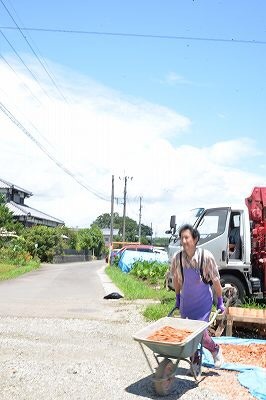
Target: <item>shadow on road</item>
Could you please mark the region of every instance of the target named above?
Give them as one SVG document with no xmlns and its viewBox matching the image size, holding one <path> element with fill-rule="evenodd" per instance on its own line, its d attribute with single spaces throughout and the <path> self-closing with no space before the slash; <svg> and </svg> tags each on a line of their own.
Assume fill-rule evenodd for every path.
<svg viewBox="0 0 266 400">
<path fill-rule="evenodd" d="M 153 383 L 153 376 L 152 374 L 132 384 L 125 388 L 126 392 L 145 398 L 156 399 L 162 399 L 162 396 L 159 396 L 155 391 Z M 175 378 L 172 388 L 171 393 L 167 396 L 167 400 L 175 400 L 179 398 L 188 391 L 193 389 L 197 387 L 197 382 L 187 379 L 183 379 Z"/>
</svg>

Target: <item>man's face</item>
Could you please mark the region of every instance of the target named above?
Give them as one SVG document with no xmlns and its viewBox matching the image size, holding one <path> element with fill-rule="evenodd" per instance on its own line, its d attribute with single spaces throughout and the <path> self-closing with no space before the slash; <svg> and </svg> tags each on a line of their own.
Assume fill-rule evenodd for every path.
<svg viewBox="0 0 266 400">
<path fill-rule="evenodd" d="M 189 253 L 193 250 L 195 249 L 196 245 L 196 239 L 193 238 L 191 233 L 189 229 L 185 230 L 181 233 L 181 243 L 184 249 L 187 253 Z"/>
</svg>

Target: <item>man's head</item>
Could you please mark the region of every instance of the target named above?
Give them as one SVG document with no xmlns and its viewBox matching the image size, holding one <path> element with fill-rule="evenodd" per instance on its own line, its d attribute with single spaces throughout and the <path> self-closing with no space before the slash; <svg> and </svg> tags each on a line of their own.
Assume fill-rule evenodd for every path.
<svg viewBox="0 0 266 400">
<path fill-rule="evenodd" d="M 185 224 L 179 228 L 179 235 L 181 243 L 186 253 L 189 255 L 194 253 L 196 245 L 200 238 L 200 236 L 199 231 L 189 224 Z"/>
</svg>

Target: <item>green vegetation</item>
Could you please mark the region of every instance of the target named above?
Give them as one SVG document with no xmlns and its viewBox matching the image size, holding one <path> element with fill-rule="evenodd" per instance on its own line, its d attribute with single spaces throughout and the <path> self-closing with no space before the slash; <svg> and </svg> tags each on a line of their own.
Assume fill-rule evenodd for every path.
<svg viewBox="0 0 266 400">
<path fill-rule="evenodd" d="M 149 262 L 151 261 L 136 261 L 133 265 L 132 269 L 130 272 L 130 274 L 141 280 L 146 281 L 150 285 L 158 285 L 161 287 L 165 286 L 164 285 L 165 276 L 169 266 L 168 263 L 161 263 L 157 261 Z"/>
<path fill-rule="evenodd" d="M 134 220 L 126 216 L 125 221 L 125 241 L 132 242 L 136 242 L 139 240 L 138 235 L 138 223 Z M 115 212 L 113 216 L 113 225 L 114 229 L 119 229 L 118 235 L 113 238 L 114 241 L 122 241 L 123 221 L 123 217 L 120 217 L 118 213 Z M 104 213 L 97 217 L 93 224 L 97 225 L 100 228 L 106 228 L 111 226 L 111 213 Z M 141 243 L 148 244 L 148 240 L 145 236 L 151 237 L 152 233 L 152 228 L 146 225 L 141 224 Z"/>
<path fill-rule="evenodd" d="M 0 194 L 0 261 L 8 262 L 6 252 L 11 252 L 15 249 L 19 249 L 18 254 L 27 253 L 32 257 L 38 257 L 41 262 L 52 262 L 55 255 L 62 255 L 65 249 L 84 250 L 88 254 L 91 252 L 94 256 L 99 257 L 106 251 L 104 242 L 104 238 L 101 230 L 98 225 L 92 224 L 89 228 L 85 229 L 75 230 L 64 226 L 56 227 L 49 227 L 41 225 L 35 225 L 31 227 L 25 227 L 14 219 L 13 213 L 6 207 L 4 196 Z"/>
<path fill-rule="evenodd" d="M 167 291 L 164 287 L 164 276 L 168 266 L 154 262 L 152 263 L 147 263 L 147 261 L 138 261 L 133 264 L 133 267 L 130 273 L 123 273 L 117 265 L 109 266 L 105 269 L 107 274 L 119 289 L 124 293 L 125 299 L 133 300 L 138 299 L 150 299 L 150 302 L 143 311 L 143 315 L 147 320 L 152 321 L 167 316 L 174 307 L 175 303 L 175 293 L 172 291 Z M 261 301 L 252 299 L 246 299 L 245 304 L 244 302 L 241 307 L 250 308 L 262 309 L 266 308 L 265 301 Z M 216 306 L 213 306 L 213 310 L 215 310 Z"/>
<path fill-rule="evenodd" d="M 5 201 L 3 195 L 0 194 L 0 231 L 5 231 L 10 233 L 13 235 L 19 235 L 20 233 L 23 229 L 23 225 L 15 221 L 14 220 L 13 215 L 5 205 Z M 6 240 L 6 236 L 0 236 L 0 248 L 5 244 Z"/>
<path fill-rule="evenodd" d="M 148 280 L 143 280 L 143 277 L 136 278 L 134 271 L 134 266 L 132 269 L 132 273 L 127 274 L 122 272 L 117 266 L 108 266 L 105 270 L 107 274 L 115 284 L 123 293 L 126 299 L 132 300 L 137 299 L 151 299 L 151 304 L 145 309 L 143 314 L 147 320 L 157 320 L 157 319 L 167 315 L 171 311 L 174 306 L 175 302 L 175 295 L 173 291 L 167 291 L 162 285 L 158 286 L 154 286 L 154 284 L 150 284 Z M 137 264 L 140 269 L 139 261 Z M 158 282 L 162 278 L 158 278 Z"/>
<path fill-rule="evenodd" d="M 31 271 L 40 267 L 40 262 L 37 260 L 31 260 L 27 262 L 27 264 L 21 266 L 8 263 L 4 263 L 0 262 L 0 281 L 5 280 L 12 279 L 17 277 L 23 274 Z"/>
<path fill-rule="evenodd" d="M 55 228 L 44 226 L 38 225 L 28 228 L 24 229 L 19 239 L 21 246 L 29 252 L 32 256 L 36 256 L 43 262 L 52 262 L 53 258 L 56 253 L 61 253 L 64 247 L 64 242 L 61 236 L 62 234 L 60 228 Z"/>
<path fill-rule="evenodd" d="M 18 235 L 22 233 L 24 229 L 23 225 L 13 220 L 13 215 L 5 205 L 3 196 L 0 196 L 0 231 L 6 233 L 0 236 L 0 280 L 5 280 L 14 278 L 39 267 L 40 263 L 39 259 L 34 259 L 32 255 L 26 249 Z"/>
<path fill-rule="evenodd" d="M 93 224 L 92 223 L 91 228 L 80 229 L 77 234 L 77 249 L 80 250 L 80 249 L 85 250 L 92 250 L 94 256 L 100 256 L 102 253 L 104 249 L 104 240 L 103 235 L 101 230 L 97 225 Z"/>
<path fill-rule="evenodd" d="M 168 315 L 170 311 L 174 308 L 175 302 L 176 301 L 172 299 L 170 300 L 169 298 L 169 300 L 162 303 L 156 304 L 151 304 L 146 307 L 143 313 L 144 317 L 148 320 L 151 321 L 155 321 L 159 319 Z M 178 310 L 176 310 L 173 315 L 177 315 L 179 314 Z"/>
<path fill-rule="evenodd" d="M 266 309 L 266 303 L 265 299 L 260 299 L 246 298 L 241 306 L 241 307 L 245 308 L 260 309 Z"/>
</svg>

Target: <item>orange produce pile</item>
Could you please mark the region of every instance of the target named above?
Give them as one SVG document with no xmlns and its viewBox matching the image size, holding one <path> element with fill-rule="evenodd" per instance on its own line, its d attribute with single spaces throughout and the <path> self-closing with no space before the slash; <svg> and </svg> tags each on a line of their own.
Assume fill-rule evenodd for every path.
<svg viewBox="0 0 266 400">
<path fill-rule="evenodd" d="M 155 341 L 164 342 L 172 342 L 176 343 L 184 341 L 192 332 L 193 331 L 187 330 L 176 329 L 170 326 L 165 326 L 152 333 L 149 337 L 148 335 L 147 339 Z"/>
<path fill-rule="evenodd" d="M 221 344 L 222 349 L 224 358 L 226 362 L 244 364 L 248 365 L 252 365 L 261 367 L 266 368 L 266 344 L 259 344 L 239 345 Z"/>
</svg>

